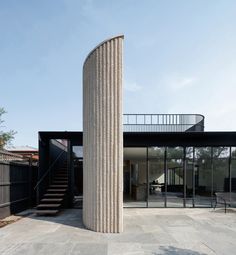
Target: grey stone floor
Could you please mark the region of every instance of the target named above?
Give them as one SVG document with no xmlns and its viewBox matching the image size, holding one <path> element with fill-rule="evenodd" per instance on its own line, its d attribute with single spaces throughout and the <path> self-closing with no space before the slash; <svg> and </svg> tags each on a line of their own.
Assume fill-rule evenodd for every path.
<svg viewBox="0 0 236 255">
<path fill-rule="evenodd" d="M 38 217 L 30 215 L 14 223 L 0 229 L 0 255 L 16 255 L 16 254 L 29 255 L 39 254 L 46 255 L 82 254 L 83 255 L 94 254 L 98 255 L 111 254 L 115 255 L 128 254 L 136 255 L 139 254 L 179 254 L 184 255 L 191 254 L 195 255 L 210 254 L 236 254 L 236 210 L 228 210 L 226 215 L 222 209 L 213 210 L 204 208 L 198 209 L 164 209 L 154 209 L 147 208 L 143 209 L 124 209 L 124 232 L 120 234 L 104 234 L 86 230 L 83 226 L 81 219 L 81 210 L 76 209 L 66 210 L 56 217 Z"/>
</svg>

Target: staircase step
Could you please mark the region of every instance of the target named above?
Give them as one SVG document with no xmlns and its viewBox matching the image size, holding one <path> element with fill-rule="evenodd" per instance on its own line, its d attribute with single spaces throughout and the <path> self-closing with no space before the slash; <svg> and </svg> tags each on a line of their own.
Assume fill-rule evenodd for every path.
<svg viewBox="0 0 236 255">
<path fill-rule="evenodd" d="M 49 186 L 51 187 L 49 188 L 67 188 L 68 186 L 69 185 L 57 184 L 53 184 Z"/>
<path fill-rule="evenodd" d="M 44 208 L 56 208 L 61 206 L 61 204 L 39 204 L 37 207 L 37 209 Z"/>
<path fill-rule="evenodd" d="M 55 216 L 61 210 L 61 206 L 63 206 L 64 200 L 68 199 L 67 198 L 67 194 L 69 182 L 69 178 L 68 167 L 67 161 L 66 161 L 58 167 L 54 173 L 52 180 L 52 183 L 48 186 L 46 191 L 39 203 L 39 204 L 36 208 L 36 215 L 48 215 Z"/>
<path fill-rule="evenodd" d="M 59 193 L 65 193 L 66 191 L 66 189 L 58 189 L 50 188 L 46 191 L 50 193 L 52 192 Z"/>
<path fill-rule="evenodd" d="M 62 181 L 55 180 L 57 181 L 53 180 L 53 185 L 68 185 L 68 181 L 66 180 L 60 180 Z"/>
<path fill-rule="evenodd" d="M 55 215 L 60 211 L 58 210 L 37 210 L 34 212 L 38 215 Z"/>
<path fill-rule="evenodd" d="M 53 193 L 47 193 L 43 195 L 45 196 L 43 197 L 52 197 L 50 198 L 54 197 L 57 198 L 58 197 L 62 197 L 66 194 L 62 193 L 61 194 Z"/>
<path fill-rule="evenodd" d="M 44 198 L 40 200 L 42 201 L 40 202 L 48 202 L 46 203 L 51 202 L 61 202 L 64 200 L 61 198 Z"/>
</svg>

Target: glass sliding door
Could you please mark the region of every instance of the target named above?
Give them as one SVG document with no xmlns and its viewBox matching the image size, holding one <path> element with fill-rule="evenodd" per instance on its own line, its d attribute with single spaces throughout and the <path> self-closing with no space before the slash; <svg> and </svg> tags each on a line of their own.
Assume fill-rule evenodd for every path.
<svg viewBox="0 0 236 255">
<path fill-rule="evenodd" d="M 167 147 L 166 170 L 166 179 L 165 177 L 167 207 L 183 207 L 184 200 L 184 151 L 182 147 Z"/>
<path fill-rule="evenodd" d="M 123 185 L 124 207 L 147 207 L 147 187 L 148 189 L 147 182 L 147 148 L 131 147 L 133 148 L 124 148 L 124 156 L 123 179 L 124 180 Z"/>
<path fill-rule="evenodd" d="M 210 147 L 198 147 L 195 148 L 195 152 L 194 174 L 195 194 L 194 203 L 196 207 L 211 207 L 212 205 L 212 186 L 213 176 L 212 155 L 212 148 Z"/>
<path fill-rule="evenodd" d="M 236 192 L 236 147 L 232 147 L 231 150 L 231 190 L 232 192 Z"/>
<path fill-rule="evenodd" d="M 195 186 L 194 171 L 194 148 L 192 147 L 187 147 L 186 150 L 186 165 L 185 163 L 186 169 L 186 176 L 185 180 L 186 192 L 186 196 L 185 201 L 186 207 L 194 207 Z"/>
<path fill-rule="evenodd" d="M 230 173 L 231 179 L 229 184 L 230 186 L 230 191 L 232 192 L 236 192 L 236 147 L 232 147 L 231 150 L 231 156 Z M 232 205 L 232 207 L 236 207 L 236 205 Z"/>
<path fill-rule="evenodd" d="M 215 192 L 236 192 L 236 147 L 185 147 L 157 147 L 128 147 L 124 148 L 124 167 L 123 169 L 124 181 L 123 185 L 124 189 L 124 207 L 211 207 L 215 204 Z"/>
<path fill-rule="evenodd" d="M 165 148 L 163 147 L 149 147 L 148 150 L 148 178 L 149 188 L 148 203 L 148 207 L 164 207 L 165 197 L 165 187 L 164 164 L 164 160 Z"/>
<path fill-rule="evenodd" d="M 228 147 L 213 147 L 213 192 L 229 192 L 230 190 L 230 174 L 229 162 L 230 148 Z"/>
</svg>

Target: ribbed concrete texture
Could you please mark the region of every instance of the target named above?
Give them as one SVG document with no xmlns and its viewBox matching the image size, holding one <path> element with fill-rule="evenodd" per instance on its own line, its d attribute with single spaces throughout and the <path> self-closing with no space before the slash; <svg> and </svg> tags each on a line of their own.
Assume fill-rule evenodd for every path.
<svg viewBox="0 0 236 255">
<path fill-rule="evenodd" d="M 122 69 L 123 47 L 123 36 L 118 36 L 105 41 L 99 45 L 90 53 L 85 61 L 83 69 L 83 158 L 83 215 L 83 219 L 85 226 L 89 229 L 100 232 L 111 233 L 123 232 L 123 143 L 122 120 Z"/>
</svg>

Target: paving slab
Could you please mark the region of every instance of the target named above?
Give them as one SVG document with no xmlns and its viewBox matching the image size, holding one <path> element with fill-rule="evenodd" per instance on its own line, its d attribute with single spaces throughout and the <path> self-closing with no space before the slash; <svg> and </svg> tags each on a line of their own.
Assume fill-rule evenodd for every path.
<svg viewBox="0 0 236 255">
<path fill-rule="evenodd" d="M 228 255 L 235 254 L 236 248 L 236 210 L 230 210 L 226 215 L 222 209 L 215 210 L 207 208 L 190 208 L 186 209 L 182 208 L 175 209 L 171 208 L 148 208 L 140 209 L 128 208 L 124 210 L 124 232 L 119 234 L 110 234 L 98 233 L 85 229 L 82 220 L 82 210 L 78 209 L 71 209 L 62 211 L 57 217 L 35 216 L 32 211 L 23 213 L 23 218 L 9 225 L 0 228 L 0 254 L 3 255 L 31 255 L 39 254 L 48 255 L 81 254 L 86 255 L 93 254 L 100 255 L 135 255 L 175 254 L 182 255 L 202 255 L 209 254 Z"/>
</svg>

